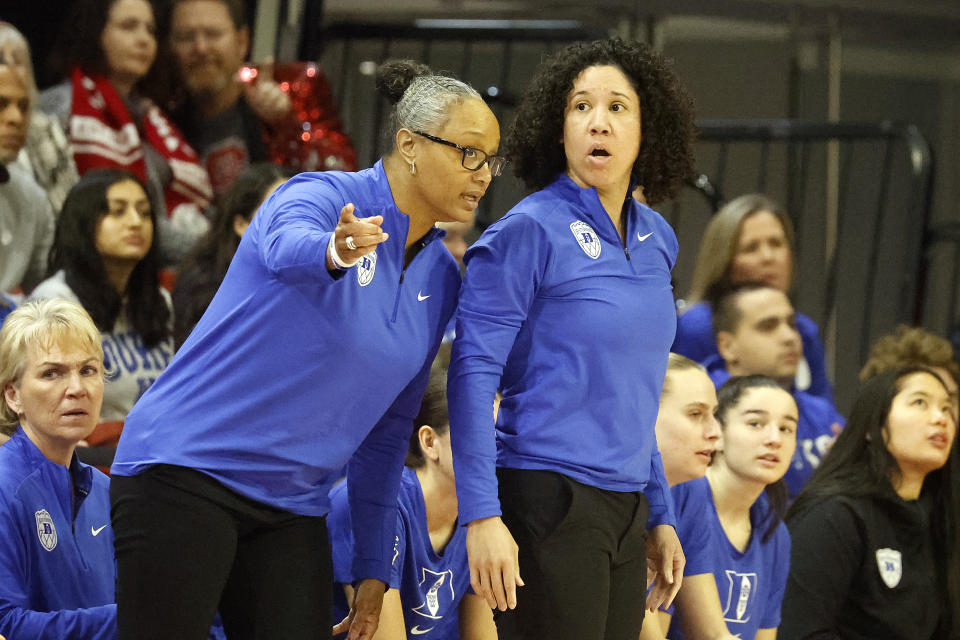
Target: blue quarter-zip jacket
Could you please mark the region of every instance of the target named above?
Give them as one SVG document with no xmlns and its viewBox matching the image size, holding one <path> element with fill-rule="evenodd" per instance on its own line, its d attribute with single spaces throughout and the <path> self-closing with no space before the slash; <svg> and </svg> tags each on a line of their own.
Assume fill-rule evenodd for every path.
<svg viewBox="0 0 960 640">
<path fill-rule="evenodd" d="M 467 274 L 461 294 L 448 385 L 452 441 L 461 523 L 500 514 L 495 467 L 554 470 L 582 483 L 612 491 L 644 491 L 650 505 L 649 526 L 675 523 L 654 429 L 669 350 L 674 337 L 676 322 L 670 275 L 679 248 L 673 230 L 658 213 L 629 199 L 625 246 L 594 189 L 582 189 L 562 174 L 550 186 L 525 198 L 481 236 L 466 254 Z M 495 431 L 491 409 L 497 388 L 503 396 Z"/>
<path fill-rule="evenodd" d="M 114 585 L 116 577 L 112 530 L 110 524 L 109 481 L 105 475 L 73 458 L 69 469 L 46 458 L 19 427 L 12 439 L 0 447 L 0 611 L 0 633 L 11 640 L 60 640 L 77 637 L 86 640 L 113 640 L 117 635 Z"/>
<path fill-rule="evenodd" d="M 423 247 L 404 271 L 405 241 L 410 220 L 396 208 L 381 162 L 358 173 L 329 172 L 300 174 L 278 189 L 257 212 L 236 253 L 224 281 L 198 325 L 166 369 L 128 415 L 111 472 L 118 475 L 135 475 L 159 463 L 195 468 L 210 475 L 230 489 L 259 502 L 303 515 L 320 516 L 330 510 L 327 494 L 347 463 L 352 513 L 357 541 L 354 572 L 358 578 L 388 579 L 396 516 L 396 498 L 407 444 L 427 380 L 430 365 L 455 305 L 460 282 L 457 264 L 439 239 L 443 231 L 434 228 L 421 240 Z M 326 248 L 343 206 L 352 201 L 358 218 L 382 214 L 389 239 L 345 273 L 332 274 L 326 270 Z"/>
</svg>

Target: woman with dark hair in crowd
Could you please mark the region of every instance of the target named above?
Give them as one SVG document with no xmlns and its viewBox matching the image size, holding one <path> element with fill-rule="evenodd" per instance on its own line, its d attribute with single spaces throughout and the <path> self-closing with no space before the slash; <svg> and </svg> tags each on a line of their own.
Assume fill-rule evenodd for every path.
<svg viewBox="0 0 960 640">
<path fill-rule="evenodd" d="M 721 362 L 712 325 L 712 301 L 720 293 L 735 284 L 754 281 L 766 283 L 787 293 L 791 287 L 794 273 L 793 226 L 785 209 L 767 196 L 760 194 L 747 194 L 734 199 L 725 205 L 713 216 L 702 237 L 695 265 L 692 285 L 687 297 L 685 310 L 679 316 L 673 351 L 710 367 L 712 360 Z M 802 342 L 804 361 L 798 369 L 796 387 L 833 402 L 833 390 L 827 375 L 824 349 L 817 324 L 808 317 L 798 313 L 796 320 Z"/>
<path fill-rule="evenodd" d="M 172 295 L 175 312 L 174 334 L 175 348 L 179 348 L 202 316 L 220 285 L 225 275 L 243 234 L 249 225 L 255 212 L 271 193 L 291 175 L 289 171 L 270 163 L 258 163 L 247 168 L 217 203 L 211 227 L 180 265 L 176 286 Z"/>
<path fill-rule="evenodd" d="M 30 299 L 61 298 L 81 304 L 91 316 L 101 332 L 108 375 L 100 417 L 102 422 L 86 442 L 103 447 L 100 451 L 79 450 L 84 459 L 108 467 L 125 418 L 137 400 L 163 370 L 172 357 L 172 308 L 169 295 L 158 283 L 159 256 L 155 214 L 142 182 L 129 172 L 113 169 L 102 169 L 88 172 L 69 193 L 59 216 L 49 260 L 49 277 L 34 289 Z"/>
<path fill-rule="evenodd" d="M 157 106 L 138 92 L 137 86 L 149 72 L 157 53 L 154 11 L 149 0 L 77 0 L 70 6 L 55 60 L 69 80 L 46 91 L 40 96 L 40 108 L 60 119 L 73 146 L 74 158 L 80 176 L 95 168 L 115 168 L 127 170 L 150 186 L 149 194 L 163 226 L 165 258 L 178 260 L 190 249 L 194 240 L 209 226 L 203 215 L 212 195 L 209 178 L 193 149 Z"/>
<path fill-rule="evenodd" d="M 415 636 L 438 640 L 496 640 L 497 636 L 492 614 L 484 599 L 470 591 L 470 576 L 466 553 L 465 528 L 457 526 L 457 503 L 451 453 L 446 393 L 449 344 L 443 344 L 431 369 L 430 378 L 409 444 L 398 503 L 399 512 L 389 588 L 385 595 L 377 640 L 400 640 Z M 335 588 L 335 620 L 346 615 L 353 595 L 351 561 L 353 547 L 346 482 L 330 491 L 331 511 L 328 524 L 333 557 Z"/>
<path fill-rule="evenodd" d="M 668 633 L 668 638 L 702 638 L 705 625 L 714 622 L 706 615 L 715 609 L 717 594 L 728 633 L 736 637 L 769 640 L 776 638 L 790 557 L 790 537 L 781 519 L 788 493 L 783 478 L 791 463 L 796 445 L 798 410 L 794 397 L 768 376 L 756 375 L 732 378 L 718 390 L 716 415 L 724 434 L 705 477 L 675 486 L 673 493 L 682 542 L 687 556 L 686 574 L 689 578 L 709 574 L 712 583 L 685 579 L 677 597 L 675 611 Z"/>
<path fill-rule="evenodd" d="M 353 573 L 358 584 L 351 613 L 337 631 L 349 629 L 349 640 L 369 639 L 375 631 L 389 572 L 395 533 L 397 496 L 405 452 L 435 354 L 455 305 L 461 279 L 456 263 L 442 243 L 435 222 L 471 219 L 491 180 L 501 169 L 498 122 L 474 88 L 405 61 L 381 66 L 377 85 L 395 104 L 390 123 L 394 146 L 373 168 L 358 172 L 302 173 L 283 184 L 258 211 L 242 239 L 217 296 L 166 370 L 129 415 L 112 470 L 111 492 L 118 565 L 119 640 L 202 639 L 218 606 L 230 639 L 273 637 L 289 640 L 323 637 L 330 631 L 332 577 L 325 519 L 329 507 L 328 492 L 346 464 L 355 547 Z"/>
<path fill-rule="evenodd" d="M 791 507 L 787 520 L 793 541 L 792 559 L 785 597 L 780 637 L 789 640 L 811 638 L 883 638 L 887 640 L 951 639 L 960 637 L 960 468 L 956 442 L 957 423 L 948 389 L 933 370 L 920 366 L 908 366 L 877 374 L 862 386 L 846 426 L 804 490 Z"/>
<path fill-rule="evenodd" d="M 648 201 L 655 204 L 673 196 L 691 172 L 693 125 L 690 101 L 662 59 L 641 44 L 616 39 L 566 46 L 541 64 L 522 101 L 506 147 L 518 175 L 534 192 L 488 229 L 466 254 L 466 276 L 459 307 L 450 377 L 451 424 L 461 522 L 466 525 L 473 588 L 493 606 L 517 611 L 498 618 L 502 637 L 636 638 L 642 623 L 648 546 L 657 575 L 647 603 L 654 609 L 679 589 L 683 561 L 654 430 L 660 393 L 676 322 L 670 279 L 678 248 L 674 231 L 660 215 L 629 196 L 636 185 L 643 185 Z M 499 387 L 503 398 L 495 430 L 488 411 Z"/>
</svg>

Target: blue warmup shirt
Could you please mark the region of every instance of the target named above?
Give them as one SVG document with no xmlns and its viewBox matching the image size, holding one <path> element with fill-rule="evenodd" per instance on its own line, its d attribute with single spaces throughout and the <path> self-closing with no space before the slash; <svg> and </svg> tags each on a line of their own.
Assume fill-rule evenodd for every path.
<svg viewBox="0 0 960 640">
<path fill-rule="evenodd" d="M 706 366 L 707 361 L 712 357 L 719 357 L 712 325 L 712 310 L 709 304 L 701 302 L 692 306 L 679 315 L 677 323 L 677 331 L 672 350 Z M 810 385 L 805 391 L 813 395 L 824 398 L 833 405 L 834 399 L 832 386 L 827 376 L 824 349 L 817 324 L 807 315 L 796 313 L 796 327 L 801 337 L 803 353 L 810 370 Z"/>
<path fill-rule="evenodd" d="M 626 248 L 594 188 L 584 189 L 562 174 L 550 186 L 525 198 L 483 234 L 466 253 L 466 276 L 461 294 L 448 383 L 452 443 L 462 524 L 500 514 L 495 466 L 556 471 L 584 484 L 612 491 L 644 491 L 650 505 L 649 527 L 674 521 L 654 429 L 670 344 L 674 336 L 676 320 L 670 277 L 679 246 L 670 224 L 651 209 L 630 199 L 627 207 Z M 492 422 L 492 404 L 498 387 L 503 396 L 495 431 Z"/>
<path fill-rule="evenodd" d="M 359 578 L 387 579 L 395 522 L 396 498 L 403 462 L 432 361 L 455 305 L 461 277 L 456 262 L 439 239 L 444 232 L 434 227 L 421 241 L 422 248 L 404 272 L 405 241 L 410 220 L 396 208 L 381 162 L 358 173 L 329 172 L 300 174 L 283 185 L 260 207 L 241 242 L 223 282 L 204 316 L 166 369 L 128 415 L 112 469 L 114 475 L 136 475 L 159 463 L 189 467 L 210 475 L 230 489 L 259 502 L 302 515 L 321 516 L 329 510 L 328 492 L 347 464 L 354 521 L 359 531 L 355 572 Z M 357 218 L 382 215 L 389 239 L 348 271 L 332 274 L 326 268 L 326 248 L 343 206 L 352 201 Z"/>
<path fill-rule="evenodd" d="M 796 439 L 796 447 L 790 467 L 784 477 L 791 499 L 795 498 L 809 481 L 836 435 L 831 427 L 836 424 L 842 427 L 846 424 L 845 418 L 839 413 L 831 402 L 806 392 L 792 389 L 791 392 L 798 406 L 798 421 Z M 730 378 L 724 362 L 721 357 L 709 358 L 706 364 L 709 376 L 718 389 Z"/>
<path fill-rule="evenodd" d="M 399 591 L 407 637 L 420 637 L 430 640 L 457 640 L 459 633 L 458 606 L 465 593 L 472 593 L 466 547 L 466 527 L 457 527 L 440 556 L 435 552 L 430 540 L 424 498 L 415 470 L 405 467 L 398 499 L 398 512 L 389 587 Z M 327 522 L 333 556 L 335 600 L 334 621 L 339 622 L 349 613 L 342 586 L 355 580 L 350 568 L 350 558 L 353 545 L 346 487 L 341 483 L 330 492 L 331 512 Z"/>
<path fill-rule="evenodd" d="M 117 635 L 115 595 L 116 568 L 114 559 L 113 534 L 110 524 L 109 481 L 104 474 L 78 461 L 75 454 L 69 469 L 47 459 L 19 427 L 10 441 L 0 446 L 0 609 L 0 633 L 11 640 L 62 640 L 68 638 L 82 638 L 86 640 L 113 640 Z"/>
<path fill-rule="evenodd" d="M 750 516 L 753 529 L 746 549 L 743 553 L 731 544 L 720 523 L 709 482 L 705 477 L 676 485 L 672 490 L 678 522 L 678 534 L 686 556 L 685 577 L 712 573 L 715 579 L 725 622 L 730 633 L 740 638 L 755 638 L 758 630 L 779 627 L 782 600 L 789 572 L 790 554 L 790 536 L 784 523 L 780 522 L 772 536 L 764 543 L 763 538 L 769 525 L 770 509 L 765 494 L 760 496 L 751 508 Z M 672 640 L 682 640 L 682 608 L 677 607 L 667 635 Z"/>
</svg>

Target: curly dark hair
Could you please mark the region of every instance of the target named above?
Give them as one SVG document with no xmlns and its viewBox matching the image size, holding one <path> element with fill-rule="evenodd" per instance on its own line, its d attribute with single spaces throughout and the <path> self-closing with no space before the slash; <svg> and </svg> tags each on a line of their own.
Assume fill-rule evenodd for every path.
<svg viewBox="0 0 960 640">
<path fill-rule="evenodd" d="M 542 62 L 523 98 L 505 144 L 506 154 L 514 167 L 515 174 L 531 189 L 540 189 L 552 182 L 556 175 L 567 168 L 563 147 L 556 142 L 562 137 L 567 97 L 581 71 L 592 66 L 615 66 L 623 71 L 640 97 L 642 113 L 642 140 L 633 171 L 651 205 L 674 197 L 694 170 L 693 143 L 695 132 L 692 101 L 664 60 L 643 44 L 615 38 L 587 43 L 575 43 L 560 50 Z"/>
</svg>

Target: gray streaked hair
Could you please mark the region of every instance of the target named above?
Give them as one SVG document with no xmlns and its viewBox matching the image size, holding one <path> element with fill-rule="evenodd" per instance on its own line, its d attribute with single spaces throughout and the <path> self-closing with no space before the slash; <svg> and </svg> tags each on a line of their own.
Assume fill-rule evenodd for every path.
<svg viewBox="0 0 960 640">
<path fill-rule="evenodd" d="M 390 129 L 393 134 L 400 129 L 405 128 L 412 131 L 436 132 L 444 126 L 448 119 L 451 106 L 458 105 L 468 98 L 482 99 L 477 91 L 462 81 L 449 77 L 434 75 L 427 75 L 414 78 L 395 107 L 390 119 Z"/>
</svg>

